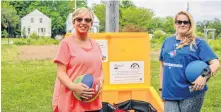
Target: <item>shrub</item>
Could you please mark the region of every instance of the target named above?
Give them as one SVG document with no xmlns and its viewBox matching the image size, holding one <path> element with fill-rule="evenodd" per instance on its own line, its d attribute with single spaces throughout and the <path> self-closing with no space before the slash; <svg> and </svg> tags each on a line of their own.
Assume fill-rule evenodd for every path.
<svg viewBox="0 0 221 112">
<path fill-rule="evenodd" d="M 51 39 L 53 38 L 47 38 L 41 37 L 37 39 L 27 38 L 21 38 L 14 40 L 14 44 L 19 45 L 40 45 L 55 44 L 59 44 L 59 40 Z"/>
<path fill-rule="evenodd" d="M 8 37 L 8 34 L 6 30 L 4 29 L 1 33 L 2 37 L 6 37 L 4 38 Z"/>
<path fill-rule="evenodd" d="M 146 31 L 145 28 L 143 28 L 139 26 L 131 24 L 127 24 L 129 25 L 125 25 L 122 29 L 121 31 L 124 32 L 145 32 Z"/>
<path fill-rule="evenodd" d="M 221 39 L 217 39 L 213 40 L 212 39 L 208 39 L 208 43 L 215 52 L 220 52 L 221 50 L 221 45 L 220 42 L 221 44 Z"/>
<path fill-rule="evenodd" d="M 153 39 L 157 39 L 164 38 L 164 37 L 166 34 L 164 31 L 160 30 L 156 30 L 153 34 Z"/>
<path fill-rule="evenodd" d="M 196 35 L 202 38 L 206 37 L 204 35 L 204 33 L 200 32 L 196 32 Z"/>
<path fill-rule="evenodd" d="M 34 32 L 35 33 L 31 33 L 29 37 L 31 39 L 38 39 L 39 38 L 37 34 Z"/>
</svg>

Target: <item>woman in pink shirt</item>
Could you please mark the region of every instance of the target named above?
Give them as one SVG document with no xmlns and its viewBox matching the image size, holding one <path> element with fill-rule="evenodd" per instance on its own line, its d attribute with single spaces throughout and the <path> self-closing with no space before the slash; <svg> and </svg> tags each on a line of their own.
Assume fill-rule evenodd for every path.
<svg viewBox="0 0 221 112">
<path fill-rule="evenodd" d="M 91 102 L 84 102 L 79 100 L 74 97 L 73 92 L 82 98 L 86 99 L 90 97 L 94 94 L 93 89 L 89 88 L 83 83 L 75 84 L 73 82 L 79 75 L 86 74 L 92 74 L 95 79 L 100 81 L 101 85 L 103 84 L 104 76 L 102 68 L 102 56 L 101 52 L 100 47 L 96 42 L 88 37 L 88 32 L 92 25 L 93 24 L 94 14 L 92 11 L 86 8 L 79 8 L 73 12 L 72 17 L 72 22 L 75 29 L 75 33 L 61 41 L 56 55 L 54 61 L 57 65 L 57 76 L 55 84 L 54 92 L 53 97 L 53 112 L 82 112 L 89 111 L 98 112 L 102 109 L 102 105 L 100 96 Z"/>
</svg>

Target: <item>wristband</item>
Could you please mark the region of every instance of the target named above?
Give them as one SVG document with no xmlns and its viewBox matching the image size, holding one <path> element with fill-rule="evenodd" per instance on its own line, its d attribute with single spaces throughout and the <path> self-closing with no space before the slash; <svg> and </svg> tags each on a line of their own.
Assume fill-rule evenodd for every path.
<svg viewBox="0 0 221 112">
<path fill-rule="evenodd" d="M 203 70 L 201 74 L 202 77 L 209 76 L 210 76 L 211 72 L 211 70 L 209 66 Z"/>
</svg>

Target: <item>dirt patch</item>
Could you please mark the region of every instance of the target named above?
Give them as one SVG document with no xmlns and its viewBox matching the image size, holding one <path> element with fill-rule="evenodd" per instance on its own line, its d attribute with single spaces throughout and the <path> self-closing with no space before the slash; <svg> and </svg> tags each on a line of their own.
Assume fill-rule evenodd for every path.
<svg viewBox="0 0 221 112">
<path fill-rule="evenodd" d="M 26 46 L 20 46 L 19 49 L 19 59 L 24 60 L 29 60 L 33 59 L 38 60 L 49 59 L 53 59 L 55 55 L 58 48 L 58 45 L 28 45 Z"/>
<path fill-rule="evenodd" d="M 159 56 L 160 52 L 159 50 L 155 51 L 151 51 L 151 55 L 155 55 Z"/>
</svg>

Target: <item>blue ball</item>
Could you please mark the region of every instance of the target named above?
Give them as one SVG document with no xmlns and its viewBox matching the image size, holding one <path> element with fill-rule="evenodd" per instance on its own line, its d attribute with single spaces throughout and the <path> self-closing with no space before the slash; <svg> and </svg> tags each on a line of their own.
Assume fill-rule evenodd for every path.
<svg viewBox="0 0 221 112">
<path fill-rule="evenodd" d="M 204 62 L 200 60 L 195 60 L 197 61 L 193 61 L 188 64 L 185 70 L 185 74 L 188 81 L 192 83 L 193 82 L 198 78 L 204 69 L 208 67 L 208 66 L 209 65 Z"/>
<path fill-rule="evenodd" d="M 84 76 L 81 82 L 86 85 L 90 88 L 92 88 L 92 87 L 94 80 L 93 76 L 89 74 L 88 74 L 84 75 Z"/>
<path fill-rule="evenodd" d="M 92 75 L 88 74 L 85 74 L 78 76 L 74 81 L 73 83 L 78 84 L 78 83 L 82 83 L 86 85 L 90 88 L 92 88 L 94 81 L 94 79 Z M 82 100 L 86 101 L 88 100 L 84 99 L 83 99 L 79 96 L 77 94 L 73 93 L 75 97 L 76 98 L 81 101 L 84 101 Z"/>
</svg>

